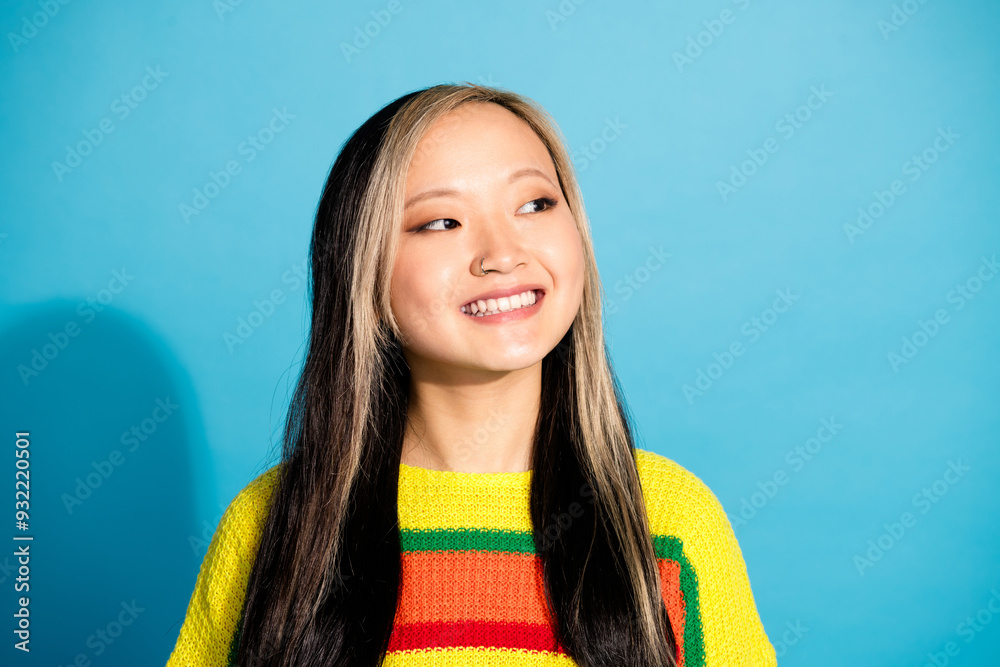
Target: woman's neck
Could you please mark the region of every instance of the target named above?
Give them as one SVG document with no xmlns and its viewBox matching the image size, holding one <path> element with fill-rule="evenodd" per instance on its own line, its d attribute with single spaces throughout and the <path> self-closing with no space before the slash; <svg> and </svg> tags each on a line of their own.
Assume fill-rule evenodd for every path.
<svg viewBox="0 0 1000 667">
<path fill-rule="evenodd" d="M 457 384 L 411 379 L 408 413 L 401 460 L 407 465 L 435 470 L 463 472 L 522 472 L 532 469 L 532 451 L 540 399 L 540 363 L 530 368 L 505 373 L 487 382 Z"/>
</svg>

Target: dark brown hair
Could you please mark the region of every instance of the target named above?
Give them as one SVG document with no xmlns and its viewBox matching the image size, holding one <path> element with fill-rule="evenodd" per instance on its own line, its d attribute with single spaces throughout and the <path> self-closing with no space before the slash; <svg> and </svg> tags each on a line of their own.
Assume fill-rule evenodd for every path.
<svg viewBox="0 0 1000 667">
<path fill-rule="evenodd" d="M 582 667 L 662 667 L 675 665 L 676 644 L 665 608 L 636 465 L 630 421 L 603 337 L 601 288 L 586 214 L 571 162 L 557 126 L 539 105 L 510 91 L 464 83 L 434 86 L 404 95 L 379 110 L 348 138 L 332 167 L 319 204 L 310 249 L 312 318 L 307 356 L 285 424 L 280 471 L 246 591 L 241 628 L 233 642 L 233 663 L 244 667 L 333 665 L 356 667 L 380 665 L 388 645 L 397 608 L 401 556 L 397 508 L 399 464 L 407 414 L 409 371 L 401 352 L 401 334 L 389 306 L 389 285 L 402 217 L 405 176 L 421 138 L 435 120 L 467 103 L 493 103 L 504 107 L 526 122 L 546 145 L 582 239 L 587 270 L 581 309 L 560 344 L 543 359 L 540 405 L 533 446 L 530 507 L 536 551 L 543 564 L 546 599 L 561 647 Z M 555 541 L 543 536 L 551 518 L 583 505 L 584 512 Z M 593 502 L 580 503 L 582 488 L 591 494 Z"/>
</svg>

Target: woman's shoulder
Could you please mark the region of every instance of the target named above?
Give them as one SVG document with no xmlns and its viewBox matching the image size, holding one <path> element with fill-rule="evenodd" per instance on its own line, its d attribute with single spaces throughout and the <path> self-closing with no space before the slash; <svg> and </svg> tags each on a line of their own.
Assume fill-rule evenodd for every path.
<svg viewBox="0 0 1000 667">
<path fill-rule="evenodd" d="M 704 649 L 697 659 L 692 651 L 689 664 L 725 665 L 747 664 L 769 667 L 776 666 L 776 653 L 765 632 L 757 610 L 744 558 L 726 513 L 713 491 L 695 474 L 669 458 L 649 451 L 636 449 L 636 459 L 652 538 L 659 558 L 678 561 L 680 568 L 680 588 L 684 591 L 685 571 L 696 584 L 690 584 L 683 596 L 691 605 L 692 628 L 699 628 L 703 635 Z M 698 646 L 697 637 L 689 637 L 685 629 L 685 646 Z"/>
<path fill-rule="evenodd" d="M 279 464 L 258 475 L 236 494 L 221 517 L 202 563 L 177 642 L 168 662 L 168 667 L 186 665 L 225 665 L 231 639 L 238 625 L 246 588 L 260 536 L 269 510 L 272 492 L 278 479 Z"/>
<path fill-rule="evenodd" d="M 242 488 L 230 502 L 219 522 L 205 558 L 209 567 L 219 567 L 228 572 L 244 569 L 245 561 L 253 558 L 270 508 L 271 496 L 278 480 L 281 464 L 277 464 L 258 475 Z"/>
<path fill-rule="evenodd" d="M 269 511 L 271 498 L 278 481 L 282 463 L 278 463 L 259 474 L 241 489 L 232 500 L 223 517 L 223 521 L 230 525 L 234 524 L 242 529 L 259 528 L 261 523 Z"/>
<path fill-rule="evenodd" d="M 707 538 L 706 532 L 724 533 L 713 537 L 727 538 L 732 532 L 731 526 L 720 502 L 714 493 L 701 478 L 674 460 L 654 452 L 636 448 L 636 460 L 651 533 L 661 535 L 672 535 L 693 539 L 699 534 Z"/>
</svg>

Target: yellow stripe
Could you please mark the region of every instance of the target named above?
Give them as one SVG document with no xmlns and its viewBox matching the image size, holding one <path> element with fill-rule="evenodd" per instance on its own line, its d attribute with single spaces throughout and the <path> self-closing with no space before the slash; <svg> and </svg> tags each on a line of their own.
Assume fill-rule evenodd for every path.
<svg viewBox="0 0 1000 667">
<path fill-rule="evenodd" d="M 637 465 L 643 484 L 643 491 L 651 533 L 678 536 L 683 542 L 684 551 L 697 574 L 707 667 L 729 667 L 739 665 L 752 665 L 756 667 L 774 667 L 777 663 L 775 652 L 765 632 L 757 610 L 743 556 L 723 507 L 709 487 L 698 477 L 677 463 L 663 456 L 643 450 L 637 450 Z"/>
<path fill-rule="evenodd" d="M 398 510 L 401 529 L 422 530 L 464 528 L 498 530 L 531 531 L 530 502 L 530 483 L 532 471 L 512 473 L 465 473 L 427 470 L 402 464 L 400 468 Z"/>
</svg>

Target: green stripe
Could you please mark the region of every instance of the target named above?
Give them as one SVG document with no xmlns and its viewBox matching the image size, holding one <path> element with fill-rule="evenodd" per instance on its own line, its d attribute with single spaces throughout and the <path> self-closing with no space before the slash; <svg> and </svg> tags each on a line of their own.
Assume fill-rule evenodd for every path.
<svg viewBox="0 0 1000 667">
<path fill-rule="evenodd" d="M 238 645 L 242 628 L 243 618 L 241 615 L 235 632 L 230 644 L 230 648 L 227 660 L 227 667 L 236 667 L 236 662 Z"/>
<path fill-rule="evenodd" d="M 535 553 L 532 533 L 524 531 L 461 529 L 407 530 L 400 533 L 402 552 L 452 551 L 485 551 L 523 553 Z M 685 667 L 705 667 L 705 652 L 700 611 L 697 576 L 690 562 L 684 553 L 682 540 L 673 536 L 653 535 L 654 551 L 657 559 L 674 561 L 680 564 L 680 586 L 685 605 L 684 643 L 685 655 Z M 231 643 L 228 665 L 234 665 L 243 620 L 241 616 Z"/>
<path fill-rule="evenodd" d="M 685 667 L 704 667 L 706 659 L 700 612 L 699 595 L 697 577 L 693 567 L 683 551 L 682 541 L 675 536 L 653 535 L 653 545 L 658 559 L 674 560 L 680 564 L 680 587 L 685 603 L 685 622 L 684 635 Z"/>
<path fill-rule="evenodd" d="M 535 553 L 533 534 L 527 531 L 464 529 L 400 530 L 401 552 L 458 551 L 480 551 L 522 553 Z M 706 660 L 696 572 L 684 552 L 682 541 L 678 537 L 663 535 L 653 535 L 654 552 L 658 559 L 676 561 L 680 566 L 680 586 L 685 605 L 684 643 L 686 667 L 704 667 Z"/>
<path fill-rule="evenodd" d="M 408 529 L 400 530 L 401 552 L 446 551 L 486 551 L 524 553 L 535 553 L 533 533 L 524 531 L 463 529 L 414 530 Z"/>
</svg>

